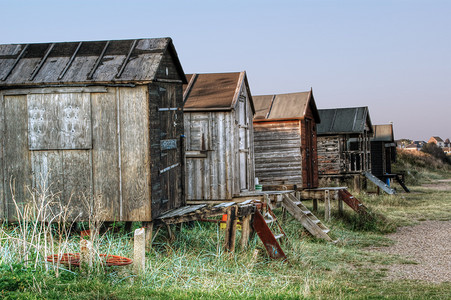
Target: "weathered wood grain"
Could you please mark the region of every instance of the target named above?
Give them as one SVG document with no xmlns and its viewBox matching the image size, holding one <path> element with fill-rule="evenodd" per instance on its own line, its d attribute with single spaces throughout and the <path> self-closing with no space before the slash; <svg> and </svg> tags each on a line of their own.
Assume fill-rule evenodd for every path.
<svg viewBox="0 0 451 300">
<path fill-rule="evenodd" d="M 120 133 L 121 137 L 120 153 L 121 157 L 123 212 L 122 216 L 124 221 L 131 221 L 135 220 L 150 221 L 151 217 L 150 173 L 150 155 L 149 151 L 150 147 L 149 136 L 147 132 L 149 125 L 148 103 L 147 88 L 144 86 L 133 88 L 119 88 Z"/>
<path fill-rule="evenodd" d="M 99 208 L 101 214 L 105 219 L 112 220 L 121 220 L 121 211 L 120 194 L 121 190 L 120 183 L 119 154 L 118 148 L 120 129 L 118 126 L 118 98 L 116 97 L 119 88 L 109 88 L 108 93 L 95 93 L 91 94 L 92 108 L 92 123 L 93 147 L 92 151 L 93 169 L 93 189 L 94 197 L 98 199 L 101 205 Z"/>
<path fill-rule="evenodd" d="M 5 160 L 4 171 L 5 199 L 7 203 L 8 220 L 12 221 L 16 219 L 16 207 L 13 201 L 13 198 L 20 207 L 24 204 L 31 198 L 28 190 L 32 185 L 30 159 L 28 154 L 28 123 L 27 100 L 26 96 L 4 96 L 5 123 L 5 147 L 4 162 Z"/>
</svg>

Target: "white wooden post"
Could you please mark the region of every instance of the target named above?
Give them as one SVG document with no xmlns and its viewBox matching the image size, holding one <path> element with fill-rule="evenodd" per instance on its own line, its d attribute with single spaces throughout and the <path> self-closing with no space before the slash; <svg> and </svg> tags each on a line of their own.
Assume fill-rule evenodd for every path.
<svg viewBox="0 0 451 300">
<path fill-rule="evenodd" d="M 133 265 L 134 272 L 138 274 L 144 272 L 145 270 L 145 253 L 146 241 L 145 228 L 139 228 L 135 230 L 134 235 L 134 259 Z"/>
</svg>

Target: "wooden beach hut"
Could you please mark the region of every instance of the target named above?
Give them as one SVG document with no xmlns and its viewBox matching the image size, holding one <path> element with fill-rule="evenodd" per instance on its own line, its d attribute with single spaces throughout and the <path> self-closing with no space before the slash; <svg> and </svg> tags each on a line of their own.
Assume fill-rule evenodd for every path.
<svg viewBox="0 0 451 300">
<path fill-rule="evenodd" d="M 312 90 L 305 92 L 257 96 L 253 97 L 256 110 L 254 122 L 255 172 L 259 182 L 265 190 L 279 189 L 314 188 L 318 186 L 317 151 L 317 137 L 316 128 L 320 120 L 313 95 Z"/>
<path fill-rule="evenodd" d="M 374 135 L 371 139 L 371 173 L 375 176 L 382 180 L 385 180 L 385 176 L 392 173 L 391 164 L 396 161 L 396 145 L 394 140 L 393 125 L 391 124 L 386 124 L 384 125 L 374 125 L 373 128 Z"/>
<path fill-rule="evenodd" d="M 186 79 L 171 39 L 167 38 L 149 39 L 0 45 L 0 145 L 1 149 L 0 166 L 0 219 L 13 220 L 17 217 L 13 198 L 19 203 L 29 203 L 30 193 L 44 194 L 51 203 L 49 207 L 53 214 L 68 207 L 70 220 L 84 221 L 94 208 L 103 221 L 151 221 L 166 211 L 184 204 L 183 149 L 180 138 L 183 133 L 182 86 Z"/>
<path fill-rule="evenodd" d="M 194 74 L 187 75 L 189 83 L 184 86 L 184 116 L 186 143 L 186 190 L 187 200 L 194 201 L 223 200 L 231 200 L 254 190 L 254 157 L 252 120 L 255 111 L 251 94 L 245 72 L 230 73 Z"/>
<path fill-rule="evenodd" d="M 371 170 L 371 154 L 370 139 L 373 133 L 373 129 L 369 113 L 368 107 L 353 107 L 347 108 L 320 109 L 319 114 L 322 122 L 318 126 L 318 168 L 320 177 L 341 177 L 356 174 L 360 174 Z"/>
</svg>

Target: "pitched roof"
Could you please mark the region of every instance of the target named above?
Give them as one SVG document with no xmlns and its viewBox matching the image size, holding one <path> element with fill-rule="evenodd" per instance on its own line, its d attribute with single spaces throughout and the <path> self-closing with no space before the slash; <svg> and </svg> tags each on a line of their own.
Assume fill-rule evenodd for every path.
<svg viewBox="0 0 451 300">
<path fill-rule="evenodd" d="M 184 93 L 184 111 L 203 111 L 226 110 L 230 110 L 234 108 L 239 96 L 240 91 L 244 84 L 249 98 L 252 110 L 255 111 L 254 108 L 253 99 L 249 87 L 245 71 L 240 72 L 226 73 L 191 74 L 187 74 L 188 84 L 183 85 Z"/>
<path fill-rule="evenodd" d="M 433 136 L 429 139 L 429 142 L 436 140 L 434 141 L 438 142 L 445 142 L 438 136 Z"/>
<path fill-rule="evenodd" d="M 375 141 L 390 142 L 394 142 L 393 124 L 385 124 L 383 125 L 373 125 L 373 130 L 374 134 L 372 139 L 370 140 Z"/>
<path fill-rule="evenodd" d="M 322 109 L 318 110 L 322 122 L 318 125 L 317 130 L 318 134 L 343 134 L 362 133 L 365 129 L 365 125 L 369 127 L 369 132 L 373 132 L 371 121 L 369 113 L 368 107 L 363 107 L 340 108 L 326 109 Z"/>
<path fill-rule="evenodd" d="M 254 122 L 273 120 L 283 120 L 300 119 L 304 118 L 308 107 L 310 107 L 316 122 L 319 123 L 320 119 L 313 95 L 312 90 L 311 91 L 294 93 L 269 95 L 254 96 L 254 102 L 256 110 L 256 113 L 254 117 Z"/>
<path fill-rule="evenodd" d="M 166 55 L 170 55 L 174 63 L 179 78 L 186 83 L 186 79 L 175 49 L 170 38 L 154 38 L 152 39 L 122 40 L 74 42 L 27 44 L 12 44 L 0 45 L 0 87 L 7 86 L 26 86 L 51 84 L 86 84 L 103 82 L 104 83 L 130 83 L 152 81 L 158 77 L 157 72 L 161 72 L 161 63 Z"/>
</svg>

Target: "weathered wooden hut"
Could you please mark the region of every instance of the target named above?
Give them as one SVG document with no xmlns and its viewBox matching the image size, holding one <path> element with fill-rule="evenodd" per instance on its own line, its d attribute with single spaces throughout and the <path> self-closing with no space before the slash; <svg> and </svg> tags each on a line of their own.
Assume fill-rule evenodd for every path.
<svg viewBox="0 0 451 300">
<path fill-rule="evenodd" d="M 186 190 L 187 200 L 229 200 L 254 190 L 254 154 L 252 121 L 255 110 L 247 79 L 245 72 L 229 73 L 195 74 L 187 75 L 189 83 L 184 86 L 184 116 L 186 143 Z"/>
<path fill-rule="evenodd" d="M 256 109 L 256 113 L 253 121 L 254 125 L 255 169 L 256 176 L 265 189 L 271 189 L 288 188 L 292 189 L 301 188 L 313 188 L 318 186 L 317 151 L 317 137 L 316 128 L 320 120 L 313 95 L 312 90 L 308 92 L 258 96 L 253 96 Z"/>
<path fill-rule="evenodd" d="M 359 174 L 371 170 L 370 139 L 373 133 L 368 107 L 354 107 L 350 108 L 319 109 L 319 114 L 322 122 L 318 126 L 318 168 L 320 176 L 339 176 L 353 174 Z"/>
<path fill-rule="evenodd" d="M 83 202 L 97 210 L 104 221 L 150 221 L 164 212 L 184 203 L 183 159 L 184 151 L 181 145 L 181 136 L 183 132 L 183 103 L 182 86 L 186 79 L 173 44 L 170 38 L 151 39 L 0 45 L 0 145 L 1 149 L 0 166 L 0 218 L 14 221 L 16 212 L 12 197 L 19 203 L 27 202 L 31 197 L 28 190 L 41 192 L 54 202 L 51 206 L 54 212 L 60 207 L 68 207 L 73 220 L 87 220 L 87 209 Z"/>
<path fill-rule="evenodd" d="M 393 127 L 392 124 L 387 124 L 383 125 L 374 125 L 373 128 L 374 135 L 371 139 L 371 173 L 383 181 L 385 179 L 385 175 L 392 173 L 391 166 L 392 162 L 396 162 L 396 145 L 394 139 Z"/>
</svg>

